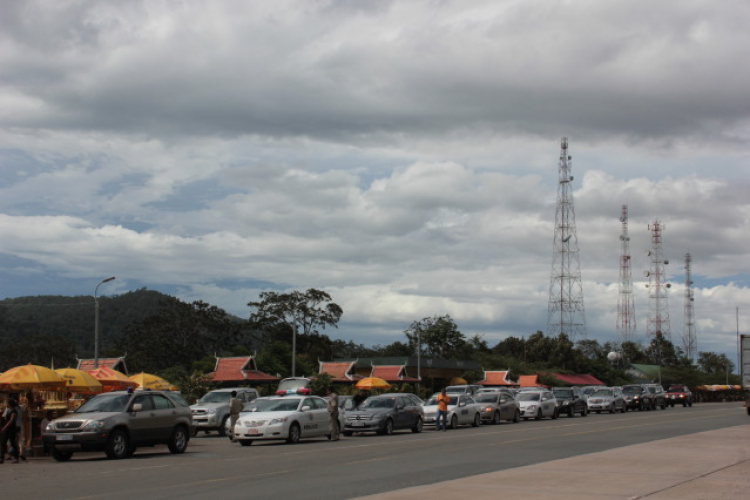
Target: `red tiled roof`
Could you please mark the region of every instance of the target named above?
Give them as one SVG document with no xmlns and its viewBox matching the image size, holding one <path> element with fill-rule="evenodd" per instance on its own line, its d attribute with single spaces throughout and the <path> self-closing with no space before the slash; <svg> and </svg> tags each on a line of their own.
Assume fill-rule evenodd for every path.
<svg viewBox="0 0 750 500">
<path fill-rule="evenodd" d="M 538 380 L 538 375 L 519 375 L 518 385 L 521 387 L 542 387 Z"/>
<path fill-rule="evenodd" d="M 372 371 L 370 376 L 380 378 L 389 382 L 417 382 L 418 379 L 405 376 L 405 365 L 389 366 L 391 365 L 382 365 L 380 366 L 373 366 Z"/>
<path fill-rule="evenodd" d="M 570 385 L 579 385 L 583 386 L 592 385 L 606 385 L 605 383 L 599 380 L 591 375 L 587 374 L 564 374 L 552 373 L 550 375 L 564 383 Z"/>
<path fill-rule="evenodd" d="M 99 358 L 98 362 L 98 366 L 113 369 L 127 374 L 127 369 L 124 361 L 124 357 L 118 357 L 116 358 Z M 95 359 L 78 359 L 77 370 L 87 371 L 95 369 Z"/>
<path fill-rule="evenodd" d="M 489 386 L 515 386 L 520 385 L 508 379 L 508 371 L 485 371 L 485 377 L 483 381 L 477 382 L 478 385 Z"/>
<path fill-rule="evenodd" d="M 354 372 L 354 366 L 356 362 L 320 362 L 319 374 L 327 374 L 332 377 L 332 381 L 339 382 L 347 382 L 363 378 Z"/>
<path fill-rule="evenodd" d="M 215 382 L 231 382 L 254 381 L 272 381 L 279 380 L 277 377 L 258 371 L 253 356 L 247 356 L 245 357 L 237 357 L 217 358 L 215 370 L 211 375 L 211 380 Z"/>
</svg>

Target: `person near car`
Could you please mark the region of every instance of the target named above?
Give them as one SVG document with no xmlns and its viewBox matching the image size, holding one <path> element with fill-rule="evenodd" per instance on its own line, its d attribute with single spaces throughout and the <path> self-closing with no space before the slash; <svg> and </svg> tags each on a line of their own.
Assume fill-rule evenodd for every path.
<svg viewBox="0 0 750 500">
<path fill-rule="evenodd" d="M 369 395 L 368 391 L 364 390 L 360 390 L 354 397 L 352 402 L 353 408 L 357 408 L 366 400 Z"/>
<path fill-rule="evenodd" d="M 18 406 L 18 402 L 14 399 L 10 398 L 3 416 L 5 422 L 2 428 L 2 433 L 4 437 L 2 441 L 2 446 L 0 458 L 1 463 L 5 457 L 7 443 L 10 443 L 10 452 L 13 459 L 13 463 L 19 463 L 19 446 L 17 440 L 21 425 L 20 414 Z"/>
<path fill-rule="evenodd" d="M 446 388 L 443 388 L 440 394 L 436 397 L 437 407 L 436 430 L 441 430 L 446 431 L 447 427 L 448 405 L 450 401 L 450 397 L 447 394 Z"/>
<path fill-rule="evenodd" d="M 229 410 L 230 426 L 229 432 L 230 440 L 233 441 L 235 440 L 234 435 L 234 431 L 235 425 L 243 408 L 243 404 L 237 397 L 237 392 L 232 390 L 231 397 L 229 403 Z"/>
<path fill-rule="evenodd" d="M 327 407 L 329 414 L 329 420 L 330 440 L 335 441 L 339 440 L 339 404 L 338 395 L 330 385 L 327 389 Z"/>
</svg>

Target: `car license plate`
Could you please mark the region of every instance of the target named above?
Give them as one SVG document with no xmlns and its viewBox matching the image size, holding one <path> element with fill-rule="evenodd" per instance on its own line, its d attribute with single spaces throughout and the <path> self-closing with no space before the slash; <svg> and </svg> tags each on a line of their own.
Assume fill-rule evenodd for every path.
<svg viewBox="0 0 750 500">
<path fill-rule="evenodd" d="M 248 429 L 248 431 L 247 433 L 251 435 L 257 435 L 259 434 L 259 430 L 257 429 Z"/>
<path fill-rule="evenodd" d="M 353 423 L 352 421 L 352 426 L 355 427 L 364 427 L 366 423 L 358 421 L 354 421 Z"/>
<path fill-rule="evenodd" d="M 71 435 L 62 434 L 56 436 L 56 440 L 61 441 L 71 441 L 73 440 L 73 436 Z"/>
</svg>

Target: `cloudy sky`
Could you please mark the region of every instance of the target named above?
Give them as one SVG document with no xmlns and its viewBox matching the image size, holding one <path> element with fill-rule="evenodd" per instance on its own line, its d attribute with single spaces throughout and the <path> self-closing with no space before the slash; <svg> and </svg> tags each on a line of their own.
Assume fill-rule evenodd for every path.
<svg viewBox="0 0 750 500">
<path fill-rule="evenodd" d="M 649 223 L 658 218 L 664 224 L 663 247 L 670 282 L 669 309 L 672 338 L 680 346 L 684 327 L 684 254 L 692 254 L 698 349 L 724 352 L 736 360 L 736 331 L 750 330 L 750 65 L 750 6 L 747 2 L 456 1 L 123 1 L 6 1 L 0 5 L 0 297 L 53 294 L 90 296 L 103 277 L 118 276 L 98 290 L 106 296 L 146 287 L 190 301 L 203 300 L 246 318 L 260 291 L 325 289 L 345 311 L 334 337 L 371 345 L 401 340 L 409 323 L 427 316 L 450 314 L 466 335 L 483 334 L 492 345 L 506 336 L 546 331 L 561 137 L 569 137 L 588 338 L 616 340 L 622 204 L 628 204 L 638 336 L 644 338 L 649 308 L 643 273 L 648 267 Z"/>
</svg>

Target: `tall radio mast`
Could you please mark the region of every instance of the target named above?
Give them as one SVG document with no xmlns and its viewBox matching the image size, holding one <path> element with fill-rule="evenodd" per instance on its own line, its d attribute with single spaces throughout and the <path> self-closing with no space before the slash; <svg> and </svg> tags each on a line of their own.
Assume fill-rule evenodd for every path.
<svg viewBox="0 0 750 500">
<path fill-rule="evenodd" d="M 622 210 L 620 219 L 622 226 L 622 231 L 620 237 L 621 244 L 620 267 L 619 298 L 617 313 L 617 321 L 616 328 L 621 343 L 632 342 L 636 328 L 635 311 L 631 269 L 631 259 L 629 245 L 630 238 L 628 234 L 628 205 L 622 205 Z"/>
<path fill-rule="evenodd" d="M 686 277 L 685 284 L 684 309 L 684 319 L 683 346 L 685 355 L 694 363 L 697 356 L 697 339 L 695 329 L 695 319 L 693 301 L 694 303 L 694 295 L 692 287 L 693 283 L 691 276 L 691 265 L 692 259 L 690 253 L 685 254 L 685 273 Z"/>
<path fill-rule="evenodd" d="M 563 137 L 561 143 L 554 239 L 553 240 L 553 259 L 550 285 L 548 311 L 548 334 L 556 336 L 563 333 L 572 341 L 586 338 L 586 329 L 578 245 L 572 192 L 570 186 L 574 178 L 571 174 L 571 156 L 569 155 L 567 138 Z"/>
<path fill-rule="evenodd" d="M 646 285 L 649 291 L 649 314 L 646 332 L 646 341 L 650 342 L 653 337 L 662 337 L 671 341 L 671 332 L 667 291 L 672 285 L 663 281 L 666 279 L 664 266 L 669 264 L 668 260 L 664 259 L 662 247 L 662 231 L 666 228 L 657 220 L 647 226 L 651 232 L 652 249 L 646 254 L 650 257 L 651 265 L 650 271 L 645 271 L 645 276 L 649 278 L 649 283 Z"/>
</svg>

